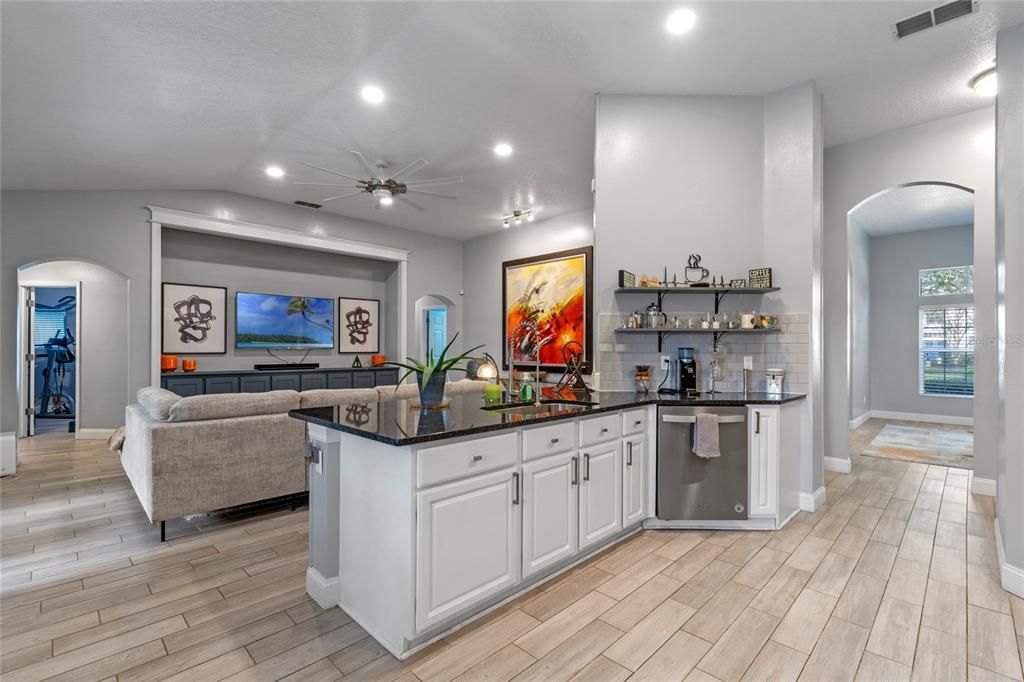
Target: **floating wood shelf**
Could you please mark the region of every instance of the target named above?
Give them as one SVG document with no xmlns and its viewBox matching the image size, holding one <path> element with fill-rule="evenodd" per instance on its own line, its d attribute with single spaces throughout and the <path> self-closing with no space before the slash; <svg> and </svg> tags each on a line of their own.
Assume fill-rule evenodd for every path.
<svg viewBox="0 0 1024 682">
<path fill-rule="evenodd" d="M 781 329 L 777 327 L 770 328 L 740 329 L 667 328 L 616 328 L 614 333 L 633 334 L 656 334 L 658 338 L 658 353 L 662 351 L 664 337 L 669 335 L 694 333 L 701 334 L 714 334 L 713 342 L 716 347 L 722 336 L 726 334 L 740 334 L 744 335 L 781 333 Z"/>
</svg>

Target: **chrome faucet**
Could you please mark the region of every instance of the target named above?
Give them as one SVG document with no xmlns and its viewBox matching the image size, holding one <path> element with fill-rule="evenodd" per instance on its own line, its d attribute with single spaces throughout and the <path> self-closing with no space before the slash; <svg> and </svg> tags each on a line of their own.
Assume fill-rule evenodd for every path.
<svg viewBox="0 0 1024 682">
<path fill-rule="evenodd" d="M 536 345 L 535 354 L 535 368 L 534 379 L 539 383 L 541 348 L 548 343 L 553 340 L 553 336 L 541 338 L 539 328 L 533 320 L 524 320 L 515 327 L 508 338 L 508 361 L 509 365 L 507 389 L 510 403 L 513 395 L 515 361 L 513 350 L 519 340 L 520 332 L 524 329 L 534 337 Z M 541 393 L 539 389 L 534 392 L 535 397 L 534 404 L 539 406 Z"/>
</svg>

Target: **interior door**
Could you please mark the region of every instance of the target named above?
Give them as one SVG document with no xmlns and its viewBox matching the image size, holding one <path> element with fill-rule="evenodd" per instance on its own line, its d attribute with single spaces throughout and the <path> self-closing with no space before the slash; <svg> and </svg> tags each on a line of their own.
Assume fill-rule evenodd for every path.
<svg viewBox="0 0 1024 682">
<path fill-rule="evenodd" d="M 578 502 L 577 495 L 579 464 L 574 451 L 527 462 L 523 466 L 523 576 L 528 577 L 576 553 L 578 545 Z"/>
<path fill-rule="evenodd" d="M 622 527 L 622 476 L 621 449 L 619 441 L 589 447 L 581 452 L 580 505 L 580 542 L 581 550 L 594 545 L 618 532 Z"/>
<path fill-rule="evenodd" d="M 26 337 L 24 341 L 26 369 L 27 375 L 27 397 L 25 406 L 27 423 L 26 430 L 28 436 L 34 436 L 36 427 L 35 421 L 36 385 L 36 356 L 34 339 L 36 322 L 35 315 L 35 306 L 36 290 L 33 286 L 26 289 L 27 297 L 26 301 L 27 313 Z"/>
</svg>

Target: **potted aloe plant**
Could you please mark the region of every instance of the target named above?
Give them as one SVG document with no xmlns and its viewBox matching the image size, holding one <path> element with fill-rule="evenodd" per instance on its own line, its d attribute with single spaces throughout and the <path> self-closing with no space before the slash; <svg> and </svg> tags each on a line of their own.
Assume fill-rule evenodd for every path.
<svg viewBox="0 0 1024 682">
<path fill-rule="evenodd" d="M 429 352 L 425 363 L 407 356 L 408 363 L 393 361 L 385 363 L 407 370 L 399 380 L 399 385 L 415 372 L 420 393 L 420 403 L 423 408 L 433 408 L 440 407 L 443 403 L 447 372 L 452 371 L 468 372 L 466 368 L 455 365 L 470 357 L 473 352 L 485 346 L 480 345 L 452 358 L 447 357 L 448 352 L 458 336 L 457 332 L 436 359 Z"/>
</svg>

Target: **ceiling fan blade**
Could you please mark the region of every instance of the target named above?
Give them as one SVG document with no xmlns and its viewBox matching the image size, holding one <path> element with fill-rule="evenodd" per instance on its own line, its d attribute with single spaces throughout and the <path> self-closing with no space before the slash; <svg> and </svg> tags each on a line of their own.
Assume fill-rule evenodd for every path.
<svg viewBox="0 0 1024 682">
<path fill-rule="evenodd" d="M 403 204 L 411 207 L 418 211 L 423 211 L 424 207 L 410 199 L 402 195 L 397 195 L 396 199 Z"/>
<path fill-rule="evenodd" d="M 295 181 L 291 184 L 299 185 L 342 188 L 360 188 L 366 185 L 365 181 L 359 181 L 360 184 L 354 185 L 346 185 L 331 183 L 323 183 L 309 182 Z"/>
<path fill-rule="evenodd" d="M 362 190 L 354 192 L 328 197 L 321 200 L 321 202 L 325 202 L 337 199 L 345 198 L 358 195 L 364 193 Z"/>
<path fill-rule="evenodd" d="M 437 197 L 441 198 L 452 199 L 457 199 L 458 197 L 454 195 L 445 194 L 422 190 L 414 189 L 406 189 L 407 193 L 412 193 Z"/>
<path fill-rule="evenodd" d="M 352 150 L 351 153 L 359 162 L 368 173 L 371 178 L 379 177 L 380 170 L 373 167 L 362 153 L 358 151 Z"/>
<path fill-rule="evenodd" d="M 325 168 L 306 162 L 302 162 L 305 166 L 309 167 L 331 174 L 346 178 L 355 182 L 360 183 L 365 183 L 366 181 L 332 170 Z"/>
<path fill-rule="evenodd" d="M 396 180 L 403 175 L 408 173 L 409 175 L 416 173 L 429 163 L 425 160 L 421 158 L 410 163 L 406 166 L 390 176 L 390 179 Z"/>
<path fill-rule="evenodd" d="M 418 180 L 411 180 L 404 183 L 408 187 L 416 187 L 432 185 L 463 183 L 463 176 L 450 176 L 448 177 Z"/>
</svg>

